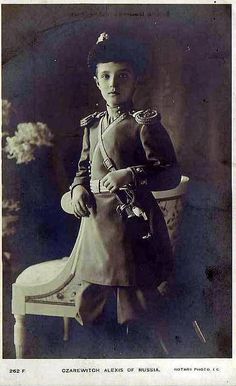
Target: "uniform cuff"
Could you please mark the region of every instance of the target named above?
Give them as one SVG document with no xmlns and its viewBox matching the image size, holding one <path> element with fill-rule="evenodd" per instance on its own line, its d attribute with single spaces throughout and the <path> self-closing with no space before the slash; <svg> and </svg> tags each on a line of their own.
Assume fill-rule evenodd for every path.
<svg viewBox="0 0 236 386">
<path fill-rule="evenodd" d="M 84 187 L 87 191 L 90 191 L 90 187 L 89 183 L 84 183 L 74 182 L 69 186 L 69 190 L 71 193 L 71 197 L 72 199 L 73 190 L 76 186 L 80 186 L 79 185 Z"/>
</svg>

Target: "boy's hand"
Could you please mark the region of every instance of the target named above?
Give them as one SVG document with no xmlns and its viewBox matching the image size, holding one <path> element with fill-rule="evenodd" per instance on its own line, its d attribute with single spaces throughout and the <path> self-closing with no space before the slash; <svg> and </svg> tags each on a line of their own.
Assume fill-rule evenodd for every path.
<svg viewBox="0 0 236 386">
<path fill-rule="evenodd" d="M 82 185 L 78 185 L 73 188 L 72 195 L 72 202 L 74 213 L 77 218 L 83 217 L 87 217 L 91 214 L 90 213 L 88 208 L 91 208 L 91 198 L 89 193 Z"/>
<path fill-rule="evenodd" d="M 132 171 L 128 168 L 124 169 L 122 169 L 115 171 L 109 172 L 106 176 L 105 175 L 101 181 L 101 182 L 105 188 L 106 187 L 111 193 L 113 193 L 120 188 L 132 182 L 133 178 L 133 176 Z"/>
</svg>

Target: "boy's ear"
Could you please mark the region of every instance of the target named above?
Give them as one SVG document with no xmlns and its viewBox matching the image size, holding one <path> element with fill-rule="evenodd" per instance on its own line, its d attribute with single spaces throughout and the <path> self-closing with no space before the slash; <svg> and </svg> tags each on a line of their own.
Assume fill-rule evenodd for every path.
<svg viewBox="0 0 236 386">
<path fill-rule="evenodd" d="M 98 79 L 95 75 L 94 78 L 96 84 L 100 91 L 100 87 Z"/>
</svg>

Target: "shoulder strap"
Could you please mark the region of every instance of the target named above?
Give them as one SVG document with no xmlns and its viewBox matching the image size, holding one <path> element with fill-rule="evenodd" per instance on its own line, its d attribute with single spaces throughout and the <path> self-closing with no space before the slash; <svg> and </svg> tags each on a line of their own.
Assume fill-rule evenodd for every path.
<svg viewBox="0 0 236 386">
<path fill-rule="evenodd" d="M 109 156 L 106 150 L 103 139 L 102 126 L 103 118 L 102 118 L 99 123 L 98 142 L 99 147 L 102 155 L 104 165 L 108 171 L 113 171 L 117 170 L 117 168 L 114 162 Z M 120 121 L 124 118 L 125 114 L 123 114 L 116 119 L 116 122 Z M 113 127 L 114 121 L 107 127 L 106 132 L 106 134 L 108 130 Z"/>
<path fill-rule="evenodd" d="M 94 113 L 87 116 L 80 120 L 80 126 L 83 127 L 92 125 L 95 120 L 100 118 L 105 115 L 106 112 L 104 111 L 102 112 L 94 112 Z"/>
<path fill-rule="evenodd" d="M 105 166 L 108 171 L 113 171 L 117 170 L 117 169 L 114 164 L 113 160 L 111 159 L 110 158 L 107 153 L 105 148 L 102 136 L 102 125 L 103 119 L 101 119 L 99 124 L 98 141 L 99 147 L 102 155 L 103 161 L 104 166 Z"/>
<path fill-rule="evenodd" d="M 160 121 L 161 120 L 161 116 L 159 112 L 156 110 L 150 109 L 146 109 L 148 110 L 143 110 L 135 111 L 131 114 L 135 119 L 137 123 L 146 125 L 147 124 L 154 124 Z"/>
</svg>

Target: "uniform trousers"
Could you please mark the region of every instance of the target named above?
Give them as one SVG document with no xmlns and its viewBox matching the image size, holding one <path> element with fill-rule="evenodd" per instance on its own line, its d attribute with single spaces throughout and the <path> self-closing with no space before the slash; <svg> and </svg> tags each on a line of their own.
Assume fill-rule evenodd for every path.
<svg viewBox="0 0 236 386">
<path fill-rule="evenodd" d="M 103 313 L 106 305 L 110 298 L 110 297 L 115 296 L 116 300 L 116 305 L 117 321 L 120 325 L 131 321 L 144 320 L 154 320 L 158 314 L 158 310 L 161 296 L 157 288 L 129 286 L 112 286 L 90 283 L 85 281 L 81 281 L 75 300 L 75 304 L 77 312 L 75 318 L 82 325 L 86 325 L 96 321 Z"/>
</svg>

